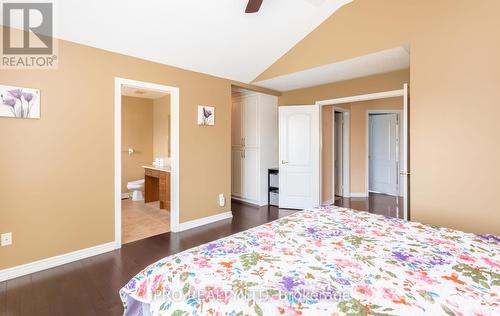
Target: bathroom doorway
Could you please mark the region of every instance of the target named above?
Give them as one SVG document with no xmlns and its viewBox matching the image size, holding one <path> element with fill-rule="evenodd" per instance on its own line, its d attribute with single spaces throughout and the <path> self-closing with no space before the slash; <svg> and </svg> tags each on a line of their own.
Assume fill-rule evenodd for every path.
<svg viewBox="0 0 500 316">
<path fill-rule="evenodd" d="M 121 245 L 176 230 L 178 223 L 178 89 L 175 88 L 124 79 L 116 78 L 115 96 L 115 240 L 118 249 Z"/>
</svg>

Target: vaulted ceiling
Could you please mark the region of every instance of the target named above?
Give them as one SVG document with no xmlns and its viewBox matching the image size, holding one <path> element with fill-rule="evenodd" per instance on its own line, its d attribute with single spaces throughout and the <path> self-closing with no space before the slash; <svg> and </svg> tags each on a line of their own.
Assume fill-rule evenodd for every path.
<svg viewBox="0 0 500 316">
<path fill-rule="evenodd" d="M 254 14 L 245 14 L 246 0 L 87 0 L 65 0 L 57 2 L 56 15 L 56 36 L 63 39 L 160 63 L 243 82 L 249 83 L 318 26 L 338 9 L 352 0 L 265 0 L 259 12 Z"/>
</svg>

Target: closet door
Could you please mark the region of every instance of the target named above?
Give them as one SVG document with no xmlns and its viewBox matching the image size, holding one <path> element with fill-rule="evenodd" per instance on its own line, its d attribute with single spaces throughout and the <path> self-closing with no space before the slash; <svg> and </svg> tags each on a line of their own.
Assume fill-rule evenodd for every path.
<svg viewBox="0 0 500 316">
<path fill-rule="evenodd" d="M 244 171 L 243 166 L 243 149 L 239 148 L 232 148 L 232 157 L 231 161 L 232 165 L 232 195 L 239 197 L 244 197 L 243 190 Z"/>
<path fill-rule="evenodd" d="M 241 98 L 238 98 L 233 100 L 232 107 L 232 128 L 231 126 L 232 132 L 232 146 L 235 147 L 241 147 L 243 142 L 242 127 L 242 103 Z"/>
<path fill-rule="evenodd" d="M 243 186 L 242 190 L 244 198 L 256 202 L 259 200 L 259 161 L 260 157 L 258 149 L 250 148 L 245 148 L 243 153 L 242 172 L 244 178 L 242 182 Z"/>
<path fill-rule="evenodd" d="M 243 146 L 246 147 L 255 148 L 259 147 L 259 106 L 258 108 L 259 96 L 257 95 L 251 95 L 244 98 L 242 104 L 242 128 Z"/>
</svg>

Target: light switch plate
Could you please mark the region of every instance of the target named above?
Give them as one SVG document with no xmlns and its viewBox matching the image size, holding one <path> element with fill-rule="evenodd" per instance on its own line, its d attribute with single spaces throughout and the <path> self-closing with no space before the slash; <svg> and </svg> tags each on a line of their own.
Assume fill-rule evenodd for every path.
<svg viewBox="0 0 500 316">
<path fill-rule="evenodd" d="M 8 232 L 10 233 L 7 233 L 1 234 L 1 246 L 8 246 L 12 244 L 12 233 Z"/>
</svg>

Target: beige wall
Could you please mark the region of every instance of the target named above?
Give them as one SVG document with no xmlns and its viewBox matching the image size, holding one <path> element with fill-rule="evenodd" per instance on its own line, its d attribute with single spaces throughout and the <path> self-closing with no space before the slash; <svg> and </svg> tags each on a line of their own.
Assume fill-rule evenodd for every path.
<svg viewBox="0 0 500 316">
<path fill-rule="evenodd" d="M 164 158 L 170 158 L 170 97 L 169 95 L 154 100 L 153 103 L 154 120 L 153 127 L 153 157 Z"/>
<path fill-rule="evenodd" d="M 478 233 L 492 233 L 500 235 L 500 206 L 490 201 L 500 194 L 498 182 L 500 178 L 500 147 L 498 143 L 500 109 L 499 105 L 500 51 L 499 31 L 500 27 L 500 0 L 446 0 L 430 1 L 408 0 L 355 0 L 334 14 L 260 76 L 258 80 L 274 77 L 355 57 L 409 43 L 411 47 L 410 102 L 411 218 L 416 221 Z"/>
<path fill-rule="evenodd" d="M 153 100 L 150 99 L 122 96 L 122 151 L 121 155 L 122 161 L 122 193 L 128 192 L 127 186 L 127 182 L 143 179 L 144 175 L 143 165 L 150 165 L 153 160 L 153 129 L 154 125 L 153 118 Z M 126 152 L 129 147 L 135 150 L 134 154 L 130 155 Z"/>
<path fill-rule="evenodd" d="M 55 70 L 0 70 L 0 84 L 41 89 L 41 120 L 0 119 L 0 166 L 0 232 L 13 232 L 13 246 L 0 248 L 0 269 L 9 267 L 113 241 L 114 231 L 114 77 L 120 77 L 172 86 L 180 88 L 180 221 L 183 222 L 231 210 L 229 202 L 224 208 L 218 205 L 218 193 L 230 198 L 230 149 L 231 81 L 104 51 L 64 41 L 59 41 L 59 68 Z M 196 124 L 198 103 L 216 106 L 216 126 L 201 127 Z"/>
</svg>

